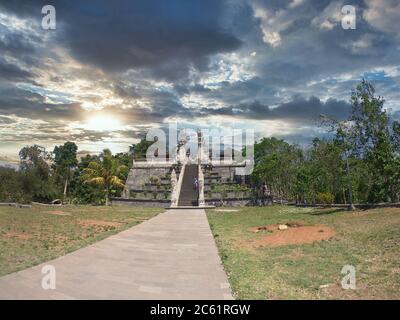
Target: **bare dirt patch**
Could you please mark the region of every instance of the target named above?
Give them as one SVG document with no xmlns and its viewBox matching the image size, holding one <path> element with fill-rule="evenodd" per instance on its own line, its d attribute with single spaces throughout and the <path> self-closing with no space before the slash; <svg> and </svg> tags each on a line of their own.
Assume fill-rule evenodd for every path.
<svg viewBox="0 0 400 320">
<path fill-rule="evenodd" d="M 383 210 L 387 213 L 395 213 L 400 214 L 400 207 L 389 207 L 391 208 L 386 208 Z"/>
<path fill-rule="evenodd" d="M 269 225 L 256 227 L 252 227 L 247 230 L 254 233 L 256 233 L 264 231 L 273 231 L 278 229 L 278 225 L 272 224 L 274 225 Z"/>
<path fill-rule="evenodd" d="M 55 210 L 53 211 L 47 211 L 46 213 L 53 215 L 64 216 L 70 216 L 71 214 L 67 212 Z"/>
<path fill-rule="evenodd" d="M 15 232 L 9 231 L 11 232 L 6 232 L 5 234 L 1 235 L 6 238 L 17 238 L 23 240 L 27 240 L 33 237 L 32 236 L 32 235 L 28 233 L 20 232 Z"/>
<path fill-rule="evenodd" d="M 271 225 L 267 226 L 264 226 L 262 230 L 267 230 L 272 231 L 272 233 L 260 235 L 257 239 L 247 241 L 241 245 L 249 245 L 255 247 L 261 247 L 266 246 L 271 247 L 275 247 L 294 244 L 299 244 L 312 243 L 316 241 L 320 241 L 330 239 L 334 234 L 334 230 L 324 225 L 304 226 L 302 225 L 290 227 L 288 224 L 288 229 L 284 230 L 278 230 L 276 227 L 280 225 Z"/>
<path fill-rule="evenodd" d="M 279 226 L 281 225 L 285 225 L 289 228 L 294 228 L 304 226 L 304 222 L 302 221 L 291 221 L 293 222 L 289 222 L 281 224 L 274 224 L 262 226 L 252 227 L 247 230 L 251 232 L 257 233 L 261 231 L 272 231 L 279 230 Z"/>
<path fill-rule="evenodd" d="M 220 212 L 237 212 L 240 210 L 234 209 L 215 209 L 215 211 Z"/>
<path fill-rule="evenodd" d="M 84 220 L 78 220 L 78 222 L 80 225 L 87 226 L 94 226 L 111 227 L 119 227 L 123 225 L 123 223 L 119 222 L 111 221 L 99 220 L 91 219 L 88 219 Z"/>
</svg>

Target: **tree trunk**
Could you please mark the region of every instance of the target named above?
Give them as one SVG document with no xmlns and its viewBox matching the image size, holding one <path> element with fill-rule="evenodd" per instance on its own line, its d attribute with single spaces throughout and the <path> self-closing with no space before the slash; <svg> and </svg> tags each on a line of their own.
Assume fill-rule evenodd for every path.
<svg viewBox="0 0 400 320">
<path fill-rule="evenodd" d="M 348 210 L 350 211 L 354 211 L 355 209 L 353 202 L 353 201 L 352 182 L 350 168 L 348 156 L 346 153 L 346 164 L 347 172 L 349 183 L 349 205 Z"/>
<path fill-rule="evenodd" d="M 64 195 L 64 199 L 66 199 L 67 195 L 68 178 L 68 174 L 65 180 L 64 190 L 63 195 Z"/>
<path fill-rule="evenodd" d="M 104 204 L 107 206 L 109 206 L 109 192 L 107 188 L 105 198 L 106 203 Z"/>
</svg>

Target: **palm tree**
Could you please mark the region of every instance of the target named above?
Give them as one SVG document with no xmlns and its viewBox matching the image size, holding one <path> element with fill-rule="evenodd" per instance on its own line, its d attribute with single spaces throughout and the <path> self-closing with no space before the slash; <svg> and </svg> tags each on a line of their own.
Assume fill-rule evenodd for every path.
<svg viewBox="0 0 400 320">
<path fill-rule="evenodd" d="M 124 187 L 124 181 L 118 177 L 127 169 L 125 165 L 120 165 L 118 161 L 113 157 L 111 152 L 109 149 L 105 149 L 100 157 L 100 162 L 93 161 L 89 163 L 88 167 L 83 170 L 84 173 L 82 177 L 85 184 L 86 183 L 97 185 L 104 186 L 105 196 L 106 205 L 109 205 L 109 201 L 110 193 L 112 187 Z"/>
</svg>

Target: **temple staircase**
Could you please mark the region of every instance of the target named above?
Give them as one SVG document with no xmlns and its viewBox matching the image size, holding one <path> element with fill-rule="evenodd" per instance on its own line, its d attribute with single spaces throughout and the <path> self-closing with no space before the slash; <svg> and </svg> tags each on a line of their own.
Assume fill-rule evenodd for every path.
<svg viewBox="0 0 400 320">
<path fill-rule="evenodd" d="M 196 178 L 198 180 L 198 164 L 187 164 L 185 168 L 183 179 L 178 202 L 178 206 L 198 206 L 199 193 L 199 189 L 194 187 L 194 182 Z"/>
</svg>

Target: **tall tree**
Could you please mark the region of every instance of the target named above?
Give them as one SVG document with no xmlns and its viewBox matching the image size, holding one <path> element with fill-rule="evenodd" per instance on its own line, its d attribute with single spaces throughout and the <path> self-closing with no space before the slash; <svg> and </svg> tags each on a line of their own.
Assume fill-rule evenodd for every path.
<svg viewBox="0 0 400 320">
<path fill-rule="evenodd" d="M 393 135 L 397 132 L 391 129 L 390 120 L 388 112 L 384 108 L 384 98 L 375 95 L 375 90 L 370 82 L 363 80 L 351 94 L 352 112 L 350 119 L 353 125 L 351 133 L 352 144 L 354 147 L 353 151 L 359 157 L 364 159 L 370 167 L 372 177 L 369 200 L 373 202 L 393 200 L 398 198 L 398 184 L 393 180 L 393 176 L 396 170 L 397 164 Z"/>
<path fill-rule="evenodd" d="M 350 166 L 352 151 L 353 147 L 351 139 L 352 134 L 353 126 L 352 122 L 348 120 L 343 121 L 339 121 L 331 117 L 322 114 L 321 116 L 322 124 L 329 126 L 329 131 L 335 133 L 334 141 L 334 145 L 338 147 L 345 161 L 347 186 L 348 186 L 348 198 L 349 210 L 355 210 L 355 207 L 353 203 L 354 198 L 353 195 L 353 183 L 351 165 Z M 347 198 L 343 197 L 345 203 Z"/>
<path fill-rule="evenodd" d="M 33 201 L 51 201 L 58 193 L 51 174 L 50 167 L 51 158 L 48 152 L 46 152 L 45 148 L 37 145 L 32 146 L 27 146 L 22 148 L 19 153 L 20 161 L 20 171 L 24 174 L 21 178 L 22 183 L 22 187 L 24 194 L 31 195 Z"/>
<path fill-rule="evenodd" d="M 77 152 L 78 148 L 76 144 L 68 141 L 64 145 L 56 146 L 53 151 L 54 159 L 54 167 L 57 173 L 61 175 L 64 179 L 64 186 L 63 190 L 64 200 L 67 196 L 67 192 L 68 184 L 71 179 L 72 171 L 78 164 L 77 156 Z"/>
<path fill-rule="evenodd" d="M 51 158 L 49 154 L 44 147 L 34 144 L 36 145 L 30 146 L 25 146 L 19 151 L 20 165 L 21 170 L 35 170 L 36 172 L 41 178 L 46 179 L 49 177 L 49 167 L 48 162 L 50 162 Z"/>
<path fill-rule="evenodd" d="M 256 143 L 254 148 L 255 158 L 255 167 L 252 176 L 254 182 L 259 185 L 266 185 L 274 197 L 289 199 L 294 197 L 293 191 L 297 168 L 301 161 L 303 155 L 301 149 L 282 140 L 274 138 L 263 138 L 260 142 Z"/>
</svg>

